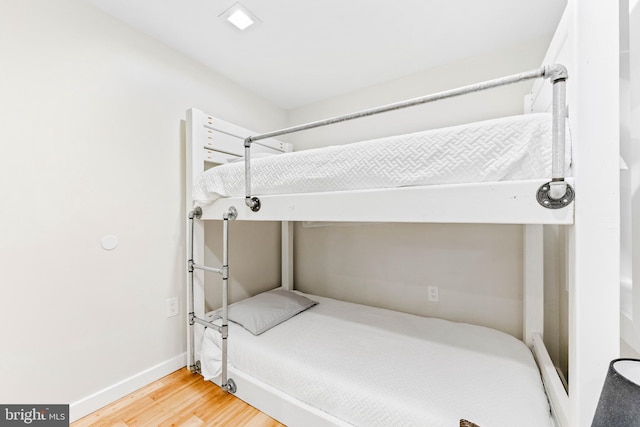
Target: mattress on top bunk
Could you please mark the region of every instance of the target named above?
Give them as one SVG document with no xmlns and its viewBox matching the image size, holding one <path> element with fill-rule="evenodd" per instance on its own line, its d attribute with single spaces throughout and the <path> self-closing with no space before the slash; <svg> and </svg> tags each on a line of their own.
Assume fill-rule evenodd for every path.
<svg viewBox="0 0 640 427">
<path fill-rule="evenodd" d="M 431 318 L 427 318 L 315 296 L 306 295 L 318 304 L 257 336 L 229 321 L 228 351 L 229 363 L 237 369 L 292 396 L 351 424 L 361 426 L 458 426 L 461 419 L 466 419 L 484 427 L 519 426 L 543 427 L 552 425 L 550 410 L 538 369 L 530 351 L 522 342 L 509 335 L 489 328 Z M 220 375 L 220 334 L 208 328 L 203 339 L 201 358 L 203 375 L 209 380 Z"/>
<path fill-rule="evenodd" d="M 251 159 L 251 179 L 253 195 L 305 193 L 463 183 L 551 178 L 551 114 L 540 113 L 508 117 L 379 139 Z M 203 206 L 221 197 L 243 196 L 245 191 L 244 162 L 234 162 L 209 169 L 194 183 L 193 198 L 196 205 Z M 566 153 L 569 160 L 570 146 L 567 142 Z"/>
</svg>

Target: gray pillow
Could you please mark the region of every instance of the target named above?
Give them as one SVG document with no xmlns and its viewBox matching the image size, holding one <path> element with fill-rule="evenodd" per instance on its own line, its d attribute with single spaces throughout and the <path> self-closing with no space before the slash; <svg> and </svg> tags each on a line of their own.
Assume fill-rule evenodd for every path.
<svg viewBox="0 0 640 427">
<path fill-rule="evenodd" d="M 228 309 L 228 316 L 229 320 L 240 325 L 255 335 L 259 335 L 318 303 L 303 296 L 287 290 L 279 289 L 275 289 L 249 298 L 230 305 Z M 214 312 L 214 319 L 218 319 L 222 317 L 222 311 L 221 309 Z"/>
</svg>

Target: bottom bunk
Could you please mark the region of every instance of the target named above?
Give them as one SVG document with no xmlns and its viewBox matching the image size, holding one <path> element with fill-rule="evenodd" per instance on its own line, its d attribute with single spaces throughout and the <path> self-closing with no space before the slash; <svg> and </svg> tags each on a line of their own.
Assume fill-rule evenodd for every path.
<svg viewBox="0 0 640 427">
<path fill-rule="evenodd" d="M 376 426 L 402 425 L 459 426 L 464 419 L 481 426 L 554 426 L 549 405 L 539 371 L 529 348 L 522 342 L 509 335 L 489 328 L 408 314 L 279 289 L 244 300 L 229 307 L 229 335 L 228 339 L 229 375 L 238 385 L 237 396 L 288 425 L 343 425 Z M 218 383 L 221 366 L 220 334 L 208 328 L 202 341 L 201 364 L 204 377 Z M 206 315 L 215 323 L 217 311 Z"/>
</svg>

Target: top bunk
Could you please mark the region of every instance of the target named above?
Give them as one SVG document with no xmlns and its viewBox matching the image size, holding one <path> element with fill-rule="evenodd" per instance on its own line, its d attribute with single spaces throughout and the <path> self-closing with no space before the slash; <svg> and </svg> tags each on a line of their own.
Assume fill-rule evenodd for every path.
<svg viewBox="0 0 640 427">
<path fill-rule="evenodd" d="M 568 76 L 563 66 L 547 66 L 539 69 L 358 112 L 262 134 L 256 133 L 193 109 L 187 111 L 187 206 L 195 208 L 195 216 L 207 220 L 220 220 L 233 207 L 239 220 L 268 221 L 321 221 L 540 224 L 572 224 L 574 215 L 573 179 L 564 175 L 570 164 L 570 142 L 566 128 L 565 82 Z M 522 81 L 537 78 L 549 79 L 553 86 L 553 112 L 508 117 L 343 145 L 293 152 L 291 145 L 274 139 L 280 136 Z"/>
</svg>

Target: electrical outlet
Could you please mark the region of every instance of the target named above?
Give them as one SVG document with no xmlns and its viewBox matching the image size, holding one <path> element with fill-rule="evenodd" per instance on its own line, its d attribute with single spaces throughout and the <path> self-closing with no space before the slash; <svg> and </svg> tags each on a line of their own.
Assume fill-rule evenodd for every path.
<svg viewBox="0 0 640 427">
<path fill-rule="evenodd" d="M 178 315 L 180 311 L 179 306 L 179 299 L 178 297 L 174 297 L 166 300 L 166 313 L 167 317 L 172 317 Z"/>
<path fill-rule="evenodd" d="M 437 286 L 428 286 L 428 300 L 431 302 L 438 302 L 439 300 L 439 290 Z"/>
</svg>

